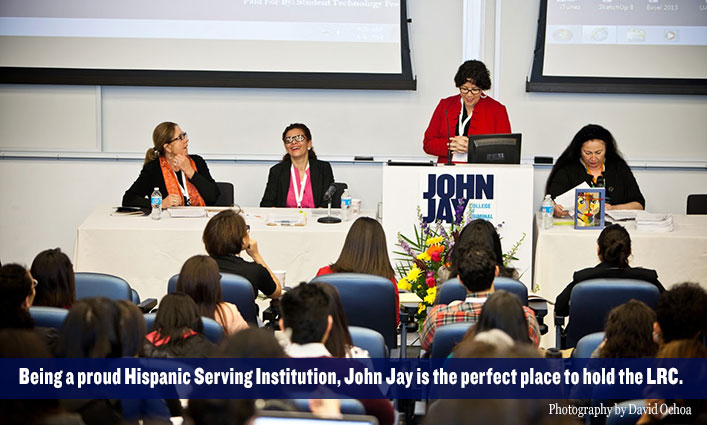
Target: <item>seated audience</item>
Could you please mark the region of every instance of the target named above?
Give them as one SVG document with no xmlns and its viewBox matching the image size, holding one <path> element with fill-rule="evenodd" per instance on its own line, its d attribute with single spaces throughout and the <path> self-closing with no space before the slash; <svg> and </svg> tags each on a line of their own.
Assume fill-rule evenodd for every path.
<svg viewBox="0 0 707 425">
<path fill-rule="evenodd" d="M 654 284 L 662 293 L 665 289 L 658 280 L 656 271 L 639 267 L 629 267 L 629 258 L 632 252 L 631 247 L 631 240 L 629 234 L 624 227 L 618 224 L 612 224 L 603 229 L 597 241 L 597 252 L 600 262 L 597 266 L 574 272 L 573 281 L 556 297 L 555 308 L 556 315 L 563 316 L 569 315 L 569 307 L 571 292 L 575 285 L 583 281 L 600 278 L 621 279 L 635 279 Z"/>
<path fill-rule="evenodd" d="M 493 282 L 499 271 L 494 254 L 490 250 L 471 247 L 467 248 L 459 247 L 457 268 L 459 281 L 466 287 L 467 296 L 464 302 L 456 301 L 448 305 L 444 304 L 435 305 L 428 314 L 420 330 L 420 337 L 422 348 L 429 352 L 437 328 L 446 324 L 462 322 L 477 323 L 483 307 L 488 298 L 494 291 Z M 527 307 L 523 307 L 527 324 L 529 338 L 536 347 L 539 343 L 540 333 L 538 323 L 532 310 Z"/>
<path fill-rule="evenodd" d="M 490 222 L 484 219 L 474 219 L 465 226 L 460 233 L 455 243 L 455 246 L 450 255 L 451 264 L 450 275 L 441 276 L 440 284 L 448 279 L 455 277 L 458 273 L 456 266 L 459 260 L 459 253 L 463 251 L 471 246 L 482 247 L 491 251 L 494 255 L 495 262 L 499 269 L 499 276 L 516 279 L 519 277 L 515 268 L 504 266 L 504 259 L 500 237 L 494 225 Z"/>
<path fill-rule="evenodd" d="M 76 300 L 75 289 L 75 282 L 73 266 L 68 256 L 58 248 L 45 250 L 39 253 L 33 261 L 30 270 L 33 277 L 37 280 L 38 284 L 36 290 L 36 294 L 33 305 L 55 307 L 69 309 Z"/>
<path fill-rule="evenodd" d="M 286 152 L 281 162 L 270 168 L 267 184 L 259 207 L 317 208 L 327 206 L 323 198 L 326 191 L 334 181 L 331 165 L 325 161 L 318 160 L 312 146 L 312 134 L 308 127 L 301 123 L 293 123 L 286 127 L 282 135 L 282 139 Z"/>
<path fill-rule="evenodd" d="M 399 294 L 394 272 L 388 254 L 385 234 L 381 225 L 377 220 L 367 217 L 359 217 L 352 225 L 348 232 L 341 252 L 338 259 L 332 264 L 319 269 L 317 276 L 335 273 L 361 273 L 375 275 L 390 279 L 395 289 L 396 301 L 396 323 L 399 323 Z"/>
<path fill-rule="evenodd" d="M 659 347 L 652 337 L 653 325 L 656 319 L 656 313 L 642 301 L 631 300 L 626 303 L 616 307 L 610 311 L 604 330 L 605 338 L 597 349 L 600 358 L 631 358 L 654 357 Z"/>
<path fill-rule="evenodd" d="M 153 326 L 145 338 L 143 345 L 143 352 L 145 357 L 160 358 L 199 358 L 208 357 L 215 350 L 215 345 L 203 335 L 203 323 L 196 304 L 190 296 L 182 293 L 165 294 L 160 303 Z"/>
<path fill-rule="evenodd" d="M 281 284 L 265 262 L 258 249 L 257 241 L 249 236 L 249 228 L 242 216 L 233 210 L 229 209 L 220 212 L 210 219 L 204 230 L 202 238 L 207 252 L 216 262 L 221 273 L 229 273 L 239 275 L 247 279 L 253 287 L 255 297 L 259 291 L 272 299 L 280 298 L 281 293 Z M 245 261 L 240 255 L 243 249 L 255 262 Z"/>
<path fill-rule="evenodd" d="M 216 353 L 215 357 L 222 358 L 286 358 L 287 356 L 281 345 L 272 331 L 264 328 L 251 327 L 243 330 L 227 338 L 219 347 Z"/>
<path fill-rule="evenodd" d="M 586 183 L 591 187 L 606 187 L 606 209 L 634 209 L 643 210 L 645 206 L 645 201 L 637 182 L 630 168 L 620 153 L 613 135 L 607 129 L 595 124 L 589 124 L 580 129 L 569 145 L 557 160 L 551 171 L 546 184 L 545 193 L 550 194 L 553 199 L 582 183 Z M 567 209 L 573 206 L 556 204 L 554 208 L 554 216 L 559 217 L 569 216 Z"/>
<path fill-rule="evenodd" d="M 216 320 L 224 329 L 226 335 L 233 334 L 240 330 L 249 327 L 234 304 L 222 301 L 221 278 L 217 264 L 210 256 L 198 255 L 190 258 L 185 262 L 179 274 L 176 290 L 190 296 L 197 305 L 200 316 L 206 317 Z"/>
<path fill-rule="evenodd" d="M 154 129 L 152 137 L 154 146 L 147 150 L 143 167 L 138 178 L 125 193 L 122 200 L 122 206 L 151 207 L 150 197 L 155 187 L 159 188 L 163 198 L 162 203 L 162 208 L 190 205 L 197 206 L 214 205 L 220 193 L 218 186 L 211 176 L 205 161 L 199 155 L 189 155 L 188 150 L 189 137 L 175 122 L 162 122 Z"/>
<path fill-rule="evenodd" d="M 7 328 L 21 328 L 30 329 L 34 327 L 34 322 L 30 314 L 29 309 L 33 302 L 35 295 L 35 290 L 36 282 L 28 270 L 17 264 L 6 264 L 0 268 L 0 329 Z"/>
<path fill-rule="evenodd" d="M 522 304 L 516 295 L 503 290 L 499 290 L 491 294 L 483 305 L 480 315 L 476 324 L 471 327 L 466 333 L 460 343 L 455 347 L 455 351 L 465 345 L 472 343 L 477 335 L 494 329 L 502 331 L 516 343 L 523 344 L 527 344 L 531 343 L 528 334 L 528 326 Z"/>
<path fill-rule="evenodd" d="M 707 335 L 707 293 L 699 284 L 686 282 L 672 287 L 671 289 L 662 293 L 659 298 L 656 311 L 657 319 L 653 327 L 655 341 L 661 345 L 680 339 L 697 339 Z"/>
<path fill-rule="evenodd" d="M 349 329 L 348 323 L 341 300 L 339 293 L 336 287 L 327 283 L 320 282 L 313 284 L 322 288 L 329 298 L 329 313 L 332 318 L 332 327 L 328 338 L 324 344 L 333 357 L 346 358 L 370 358 L 368 351 L 354 345 Z"/>
</svg>

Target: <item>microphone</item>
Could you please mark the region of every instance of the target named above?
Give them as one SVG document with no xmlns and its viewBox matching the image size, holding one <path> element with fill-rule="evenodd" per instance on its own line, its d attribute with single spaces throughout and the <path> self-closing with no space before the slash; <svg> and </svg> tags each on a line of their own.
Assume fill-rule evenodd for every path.
<svg viewBox="0 0 707 425">
<path fill-rule="evenodd" d="M 447 110 L 445 108 L 446 127 L 448 139 L 448 156 L 447 161 L 445 165 L 455 165 L 452 161 L 452 156 L 451 145 L 449 141 L 450 139 L 449 126 L 449 122 Z"/>
<path fill-rule="evenodd" d="M 323 196 L 323 201 L 327 203 L 329 203 L 331 200 L 333 196 L 336 191 L 336 187 L 335 183 L 332 183 Z"/>
</svg>

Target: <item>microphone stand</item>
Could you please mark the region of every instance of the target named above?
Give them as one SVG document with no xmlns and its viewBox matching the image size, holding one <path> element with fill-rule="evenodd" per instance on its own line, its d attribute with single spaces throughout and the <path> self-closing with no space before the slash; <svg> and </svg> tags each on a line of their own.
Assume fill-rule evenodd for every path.
<svg viewBox="0 0 707 425">
<path fill-rule="evenodd" d="M 444 164 L 447 166 L 452 166 L 456 165 L 452 162 L 452 157 L 451 146 L 449 142 L 450 138 L 449 127 L 449 122 L 447 110 L 445 108 L 446 125 L 448 140 L 448 153 L 447 162 Z"/>
<path fill-rule="evenodd" d="M 317 221 L 321 223 L 339 223 L 343 220 L 337 217 L 333 217 L 331 214 L 331 200 L 329 200 L 328 203 L 328 216 L 324 217 L 320 217 Z"/>
</svg>

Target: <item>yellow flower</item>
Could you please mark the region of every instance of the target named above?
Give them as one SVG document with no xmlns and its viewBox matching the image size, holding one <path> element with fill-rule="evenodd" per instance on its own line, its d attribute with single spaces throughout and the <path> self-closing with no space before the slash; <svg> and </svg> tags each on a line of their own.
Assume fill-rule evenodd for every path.
<svg viewBox="0 0 707 425">
<path fill-rule="evenodd" d="M 399 290 L 405 290 L 410 291 L 411 289 L 411 284 L 404 278 L 403 278 L 399 280 L 397 284 Z"/>
<path fill-rule="evenodd" d="M 441 243 L 444 239 L 442 236 L 438 236 L 436 237 L 428 238 L 426 241 L 426 245 L 430 246 L 433 245 Z"/>
<path fill-rule="evenodd" d="M 408 282 L 413 282 L 417 280 L 422 273 L 422 272 L 418 267 L 414 266 L 410 269 L 410 270 L 405 278 Z"/>
<path fill-rule="evenodd" d="M 436 296 L 437 287 L 435 286 L 436 287 L 429 288 L 427 294 L 424 298 L 423 301 L 431 305 L 434 304 Z"/>
<path fill-rule="evenodd" d="M 431 260 L 431 259 L 430 255 L 425 252 L 421 252 L 416 258 L 419 260 L 424 261 L 426 262 Z"/>
<path fill-rule="evenodd" d="M 418 314 L 424 311 L 427 307 L 424 303 L 420 303 L 418 309 Z"/>
</svg>

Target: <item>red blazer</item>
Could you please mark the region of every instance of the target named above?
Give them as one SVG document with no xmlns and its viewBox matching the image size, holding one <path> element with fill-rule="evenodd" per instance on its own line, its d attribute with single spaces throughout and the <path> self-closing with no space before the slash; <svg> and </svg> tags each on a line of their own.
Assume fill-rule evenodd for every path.
<svg viewBox="0 0 707 425">
<path fill-rule="evenodd" d="M 424 136 L 423 146 L 425 153 L 438 156 L 438 163 L 447 162 L 447 145 L 449 138 L 455 136 L 455 130 L 458 126 L 461 107 L 461 95 L 455 95 L 441 100 L 435 110 Z M 470 121 L 468 135 L 491 134 L 504 134 L 511 133 L 510 123 L 505 106 L 488 96 L 479 100 L 475 107 Z M 449 127 L 447 132 L 447 118 L 448 116 Z"/>
</svg>

